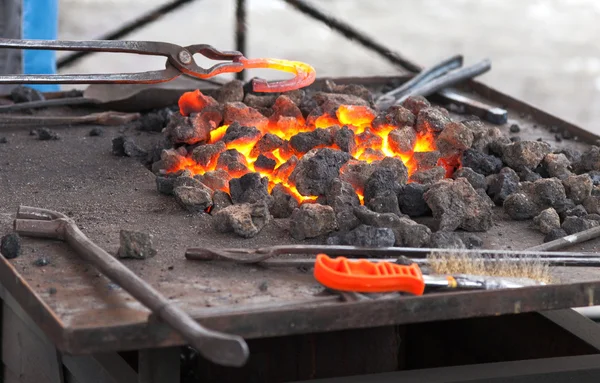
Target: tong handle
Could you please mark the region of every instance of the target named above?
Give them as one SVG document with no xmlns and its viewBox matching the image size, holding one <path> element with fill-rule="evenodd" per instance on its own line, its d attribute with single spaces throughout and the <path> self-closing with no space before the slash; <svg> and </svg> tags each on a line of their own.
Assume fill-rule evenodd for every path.
<svg viewBox="0 0 600 383">
<path fill-rule="evenodd" d="M 98 40 L 67 41 L 59 40 L 28 40 L 0 38 L 0 48 L 28 49 L 47 50 L 72 51 L 113 52 L 114 53 L 132 53 L 146 55 L 150 55 L 169 56 L 173 54 L 177 55 L 182 48 L 174 44 L 161 42 L 143 41 Z"/>
</svg>

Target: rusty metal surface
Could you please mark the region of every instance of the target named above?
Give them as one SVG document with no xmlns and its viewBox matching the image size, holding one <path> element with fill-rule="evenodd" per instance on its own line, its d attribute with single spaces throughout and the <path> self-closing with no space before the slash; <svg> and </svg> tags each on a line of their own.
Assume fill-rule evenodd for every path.
<svg viewBox="0 0 600 383">
<path fill-rule="evenodd" d="M 188 214 L 177 205 L 174 199 L 157 193 L 153 175 L 134 159 L 115 157 L 111 154 L 111 139 L 119 135 L 120 127 L 108 127 L 103 137 L 89 137 L 87 127 L 56 128 L 61 137 L 60 141 L 38 141 L 24 128 L 5 129 L 1 134 L 7 137 L 9 143 L 0 145 L 0 225 L 2 234 L 10 231 L 18 205 L 35 205 L 69 214 L 89 238 L 112 254 L 117 252 L 120 229 L 134 229 L 153 233 L 158 254 L 152 259 L 122 261 L 133 271 L 208 327 L 252 338 L 343 329 L 534 311 L 600 304 L 600 271 L 590 268 L 552 269 L 557 285 L 500 291 L 459 293 L 369 302 L 339 303 L 321 299 L 309 304 L 321 290 L 310 274 L 296 269 L 224 264 L 211 264 L 186 261 L 183 253 L 187 247 L 245 247 L 297 243 L 286 233 L 286 220 L 277 220 L 252 240 L 217 233 L 211 228 L 211 216 Z M 61 350 L 71 353 L 101 352 L 181 344 L 182 340 L 165 325 L 149 317 L 149 311 L 72 252 L 65 243 L 47 240 L 23 239 L 24 251 L 19 258 L 8 261 L 0 257 L 0 281 Z M 511 100 L 473 82 L 472 86 L 495 97 L 480 99 L 495 106 L 498 99 L 509 111 L 509 122 L 499 128 L 506 132 L 512 123 L 520 124 L 522 139 L 544 138 L 557 146 L 583 149 L 588 145 L 580 141 L 553 142 L 553 134 L 545 128 L 551 125 L 567 128 L 583 138 L 589 137 L 572 126 L 523 104 L 510 104 Z M 529 222 L 509 221 L 500 209 L 495 209 L 496 225 L 482 236 L 486 249 L 523 249 L 542 243 L 543 234 L 529 228 Z M 376 88 L 390 82 L 390 78 L 341 79 L 337 81 L 375 84 Z M 125 129 L 125 133 L 142 143 L 149 143 L 159 136 Z M 591 241 L 580 246 L 576 250 L 598 252 L 600 241 Z M 42 257 L 49 259 L 49 266 L 37 267 L 33 262 Z M 314 240 L 301 243 L 319 243 Z"/>
</svg>

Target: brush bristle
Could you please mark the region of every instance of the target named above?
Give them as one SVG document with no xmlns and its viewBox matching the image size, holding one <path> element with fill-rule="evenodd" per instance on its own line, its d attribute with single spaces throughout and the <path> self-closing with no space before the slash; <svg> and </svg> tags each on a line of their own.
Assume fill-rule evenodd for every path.
<svg viewBox="0 0 600 383">
<path fill-rule="evenodd" d="M 484 275 L 495 277 L 520 278 L 528 278 L 548 284 L 552 281 L 551 280 L 549 265 L 538 258 L 533 258 L 528 256 L 521 259 L 514 256 L 500 253 L 492 255 L 488 254 L 484 255 L 464 253 L 459 250 L 455 252 L 431 252 L 428 257 L 429 265 L 433 273 L 438 274 L 461 274 Z"/>
</svg>

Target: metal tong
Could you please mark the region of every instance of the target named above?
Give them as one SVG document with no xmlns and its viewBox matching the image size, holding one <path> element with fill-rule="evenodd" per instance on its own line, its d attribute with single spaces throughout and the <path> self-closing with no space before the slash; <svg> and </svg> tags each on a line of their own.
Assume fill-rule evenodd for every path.
<svg viewBox="0 0 600 383">
<path fill-rule="evenodd" d="M 64 51 L 80 51 L 126 53 L 167 57 L 165 69 L 153 71 L 133 73 L 99 74 L 65 74 L 53 75 L 37 74 L 15 75 L 0 75 L 0 84 L 85 84 L 102 83 L 135 84 L 139 83 L 150 84 L 170 81 L 183 74 L 194 78 L 205 79 L 224 73 L 237 73 L 245 69 L 256 68 L 274 69 L 295 74 L 294 78 L 287 80 L 268 83 L 263 79 L 253 79 L 254 90 L 260 92 L 277 92 L 299 88 L 310 85 L 315 79 L 315 73 L 312 67 L 306 64 L 292 61 L 271 59 L 247 59 L 239 51 L 221 51 L 210 45 L 204 44 L 189 45 L 184 47 L 167 42 L 101 40 L 79 41 L 35 40 L 0 39 L 0 48 L 53 50 Z M 225 61 L 205 69 L 197 64 L 192 56 L 200 54 L 212 60 Z"/>
<path fill-rule="evenodd" d="M 500 108 L 493 107 L 466 97 L 448 88 L 461 82 L 483 74 L 491 69 L 491 62 L 487 59 L 468 67 L 454 70 L 463 66 L 463 55 L 456 55 L 424 70 L 399 87 L 380 96 L 376 101 L 377 108 L 384 109 L 400 104 L 410 96 L 428 96 L 436 94 L 437 97 L 442 99 L 445 103 L 459 105 L 465 112 L 469 112 L 497 124 L 504 124 L 507 120 L 507 111 Z"/>
</svg>

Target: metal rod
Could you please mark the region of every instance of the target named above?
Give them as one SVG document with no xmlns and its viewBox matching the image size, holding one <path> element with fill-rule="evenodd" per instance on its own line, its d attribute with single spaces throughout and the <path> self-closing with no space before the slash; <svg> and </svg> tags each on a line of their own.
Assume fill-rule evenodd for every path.
<svg viewBox="0 0 600 383">
<path fill-rule="evenodd" d="M 51 126 L 66 125 L 89 124 L 94 124 L 108 126 L 122 125 L 138 119 L 142 116 L 138 113 L 124 113 L 108 111 L 104 112 L 94 113 L 82 116 L 29 116 L 7 115 L 0 114 L 0 126 Z"/>
<path fill-rule="evenodd" d="M 356 41 L 368 49 L 377 53 L 392 63 L 410 72 L 420 72 L 423 68 L 410 60 L 380 44 L 348 24 L 340 20 L 325 14 L 313 6 L 302 0 L 282 0 L 306 15 L 323 22 L 332 29 L 340 33 L 347 38 L 351 40 Z"/>
<path fill-rule="evenodd" d="M 546 251 L 560 249 L 568 247 L 574 244 L 576 244 L 600 237 L 600 225 L 587 230 L 560 238 L 556 240 L 552 241 L 536 246 L 530 248 L 527 250 L 538 251 Z"/>
<path fill-rule="evenodd" d="M 140 17 L 125 24 L 118 29 L 98 38 L 98 40 L 117 40 L 146 25 L 161 18 L 170 12 L 177 9 L 182 6 L 195 0 L 176 0 L 163 5 L 145 14 Z M 91 53 L 92 52 L 75 52 L 65 56 L 58 60 L 57 65 L 60 68 L 67 66 L 77 61 Z"/>
<path fill-rule="evenodd" d="M 229 366 L 241 366 L 245 364 L 249 355 L 247 344 L 241 337 L 218 332 L 204 328 L 174 303 L 170 301 L 114 257 L 101 248 L 84 235 L 71 219 L 57 212 L 32 207 L 20 206 L 14 225 L 16 233 L 27 236 L 62 239 L 66 241 L 83 259 L 91 263 L 110 279 L 147 307 L 160 318 L 171 326 L 177 331 L 206 358 L 218 364 Z"/>
<path fill-rule="evenodd" d="M 247 44 L 246 9 L 246 0 L 236 0 L 236 21 L 235 30 L 236 46 L 236 50 L 240 52 L 246 56 L 247 52 Z M 246 80 L 245 79 L 245 72 L 241 71 L 236 74 L 236 78 L 242 81 Z"/>
</svg>

